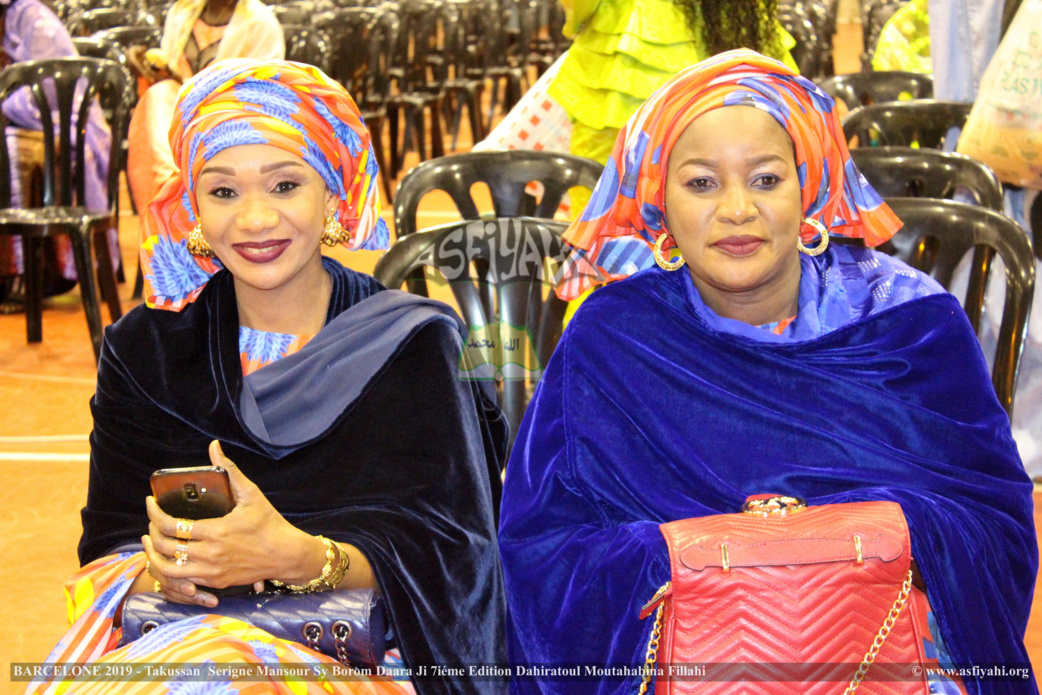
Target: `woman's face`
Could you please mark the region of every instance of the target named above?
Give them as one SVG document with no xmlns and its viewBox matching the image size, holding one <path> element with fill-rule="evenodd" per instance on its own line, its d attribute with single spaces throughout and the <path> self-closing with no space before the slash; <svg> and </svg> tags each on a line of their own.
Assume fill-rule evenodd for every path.
<svg viewBox="0 0 1042 695">
<path fill-rule="evenodd" d="M 715 108 L 692 121 L 672 148 L 667 166 L 665 198 L 667 226 L 681 252 L 695 284 L 705 302 L 720 315 L 756 323 L 767 323 L 793 315 L 798 292 L 800 272 L 797 239 L 802 219 L 801 194 L 791 137 L 768 113 L 749 106 Z M 735 305 L 754 310 L 734 314 Z"/>
<path fill-rule="evenodd" d="M 313 287 L 322 274 L 320 243 L 325 217 L 336 208 L 337 199 L 326 187 L 319 174 L 301 158 L 273 145 L 253 144 L 230 147 L 221 151 L 204 165 L 198 177 L 196 195 L 203 236 L 234 277 L 237 285 L 260 290 L 276 290 Z"/>
</svg>

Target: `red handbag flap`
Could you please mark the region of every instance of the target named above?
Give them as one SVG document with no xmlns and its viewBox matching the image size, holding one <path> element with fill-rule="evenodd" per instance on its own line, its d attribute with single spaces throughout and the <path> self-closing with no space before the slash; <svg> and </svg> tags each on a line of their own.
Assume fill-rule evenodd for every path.
<svg viewBox="0 0 1042 695">
<path fill-rule="evenodd" d="M 723 545 L 727 547 L 727 564 L 731 567 L 776 566 L 804 565 L 826 562 L 857 561 L 858 555 L 855 542 L 853 536 L 845 538 L 802 538 L 771 540 L 758 543 L 740 543 L 721 540 L 714 545 L 694 544 L 680 550 L 679 561 L 691 570 L 700 571 L 708 567 L 724 567 Z M 885 562 L 890 562 L 900 557 L 904 551 L 903 543 L 895 538 L 883 535 L 872 538 L 861 538 L 861 560 L 877 558 Z"/>
</svg>

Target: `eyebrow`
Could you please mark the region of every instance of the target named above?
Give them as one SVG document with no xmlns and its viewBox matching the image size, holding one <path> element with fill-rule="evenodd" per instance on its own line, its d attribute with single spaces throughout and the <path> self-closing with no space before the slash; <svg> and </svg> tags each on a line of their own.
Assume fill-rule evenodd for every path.
<svg viewBox="0 0 1042 695">
<path fill-rule="evenodd" d="M 775 161 L 786 162 L 785 158 L 778 154 L 770 153 L 754 157 L 746 161 L 747 165 L 757 166 L 770 161 Z M 692 158 L 683 161 L 679 166 L 692 165 L 702 166 L 708 168 L 716 168 L 718 165 L 716 160 L 701 158 Z"/>
<path fill-rule="evenodd" d="M 278 162 L 262 165 L 259 170 L 259 173 L 264 174 L 286 167 L 298 166 L 303 167 L 303 163 L 290 160 Z M 228 167 L 212 166 L 206 165 L 200 172 L 199 176 L 206 174 L 219 174 L 231 176 L 235 175 L 234 169 Z"/>
</svg>

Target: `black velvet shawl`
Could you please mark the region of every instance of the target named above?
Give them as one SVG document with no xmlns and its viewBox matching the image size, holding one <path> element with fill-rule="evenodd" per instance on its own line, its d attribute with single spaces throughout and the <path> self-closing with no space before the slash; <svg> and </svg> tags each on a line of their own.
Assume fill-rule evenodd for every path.
<svg viewBox="0 0 1042 695">
<path fill-rule="evenodd" d="M 370 560 L 388 609 L 388 617 L 406 666 L 505 662 L 505 603 L 496 537 L 500 458 L 504 454 L 506 429 L 498 408 L 471 383 L 458 379 L 459 340 L 446 322 L 431 322 L 413 332 L 322 437 L 276 459 L 242 426 L 238 406 L 243 377 L 238 349 L 238 319 L 232 275 L 222 270 L 211 279 L 195 303 L 178 313 L 139 307 L 107 330 L 92 407 L 94 421 L 88 501 L 82 513 L 84 531 L 79 546 L 79 559 L 85 564 L 147 534 L 144 500 L 150 494 L 149 476 L 155 469 L 208 464 L 207 445 L 218 438 L 226 455 L 258 486 L 287 520 L 305 531 L 356 545 Z M 383 288 L 375 280 L 324 259 L 334 284 L 326 322 Z M 502 687 L 494 682 L 430 677 L 415 680 L 419 692 L 489 692 Z"/>
</svg>

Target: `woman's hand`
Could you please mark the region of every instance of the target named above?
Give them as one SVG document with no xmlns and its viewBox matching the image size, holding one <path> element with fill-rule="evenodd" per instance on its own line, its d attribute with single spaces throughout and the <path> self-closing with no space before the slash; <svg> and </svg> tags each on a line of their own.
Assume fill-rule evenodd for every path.
<svg viewBox="0 0 1042 695">
<path fill-rule="evenodd" d="M 224 454 L 216 439 L 209 447 L 211 462 L 227 469 L 235 506 L 231 512 L 220 518 L 200 520 L 193 522 L 190 541 L 181 541 L 176 536 L 177 519 L 162 511 L 153 497 L 146 498 L 150 534 L 142 539 L 150 564 L 150 572 L 169 601 L 214 607 L 218 599 L 198 586 L 221 588 L 252 583 L 257 591 L 263 590 L 264 579 L 280 579 L 289 583 L 302 583 L 320 574 L 324 560 L 324 545 L 321 540 L 298 529 L 285 520 L 257 487 Z M 178 544 L 187 543 L 187 561 L 179 566 L 173 558 Z"/>
</svg>

